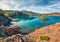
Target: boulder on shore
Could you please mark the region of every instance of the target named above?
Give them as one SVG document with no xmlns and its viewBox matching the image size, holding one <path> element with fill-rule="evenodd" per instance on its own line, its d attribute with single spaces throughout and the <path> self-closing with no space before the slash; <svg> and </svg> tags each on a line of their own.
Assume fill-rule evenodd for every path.
<svg viewBox="0 0 60 42">
<path fill-rule="evenodd" d="M 20 27 L 16 26 L 12 27 L 6 26 L 1 25 L 3 26 L 0 26 L 0 37 L 4 37 L 9 36 L 16 34 L 18 34 L 20 31 Z"/>
<path fill-rule="evenodd" d="M 11 36 L 10 35 L 18 34 L 20 31 L 20 27 L 16 26 L 12 27 L 8 27 L 6 30 L 7 35 Z"/>
</svg>

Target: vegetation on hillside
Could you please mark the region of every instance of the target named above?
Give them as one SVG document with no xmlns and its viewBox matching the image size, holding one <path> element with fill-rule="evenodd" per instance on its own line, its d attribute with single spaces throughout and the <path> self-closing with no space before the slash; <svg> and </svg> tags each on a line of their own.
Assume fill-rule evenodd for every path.
<svg viewBox="0 0 60 42">
<path fill-rule="evenodd" d="M 40 39 L 43 40 L 44 40 L 48 41 L 50 38 L 51 37 L 45 36 L 40 36 Z"/>
</svg>

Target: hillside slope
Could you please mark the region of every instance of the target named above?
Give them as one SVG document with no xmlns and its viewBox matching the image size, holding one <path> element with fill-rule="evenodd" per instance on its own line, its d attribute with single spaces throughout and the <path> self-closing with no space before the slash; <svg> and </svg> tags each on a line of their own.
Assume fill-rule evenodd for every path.
<svg viewBox="0 0 60 42">
<path fill-rule="evenodd" d="M 44 27 L 40 29 L 35 30 L 34 32 L 29 34 L 29 36 L 32 40 L 34 42 L 42 42 L 42 40 L 41 41 L 40 36 L 47 36 L 51 38 L 47 41 L 43 41 L 44 42 L 60 42 L 60 23 L 57 23 L 49 26 Z"/>
<path fill-rule="evenodd" d="M 4 15 L 4 13 L 1 9 L 0 12 L 0 25 L 9 25 L 11 21 L 11 19 L 10 19 Z"/>
</svg>

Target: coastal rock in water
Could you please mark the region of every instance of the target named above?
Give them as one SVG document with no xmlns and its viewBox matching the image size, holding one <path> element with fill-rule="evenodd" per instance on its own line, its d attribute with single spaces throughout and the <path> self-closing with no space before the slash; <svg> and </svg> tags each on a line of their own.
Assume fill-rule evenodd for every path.
<svg viewBox="0 0 60 42">
<path fill-rule="evenodd" d="M 20 32 L 20 27 L 16 26 L 12 27 L 9 28 L 9 26 L 6 30 L 7 35 L 12 35 L 16 34 Z"/>
<path fill-rule="evenodd" d="M 20 31 L 20 27 L 16 26 L 13 27 L 3 26 L 4 25 L 0 26 L 0 37 L 4 37 L 9 36 L 16 34 L 18 34 Z"/>
</svg>

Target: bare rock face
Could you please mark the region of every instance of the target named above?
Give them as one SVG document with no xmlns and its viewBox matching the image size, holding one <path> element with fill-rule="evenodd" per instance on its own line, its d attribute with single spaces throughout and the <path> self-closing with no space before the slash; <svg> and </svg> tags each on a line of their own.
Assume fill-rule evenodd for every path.
<svg viewBox="0 0 60 42">
<path fill-rule="evenodd" d="M 8 37 L 3 40 L 5 42 L 31 42 L 31 41 L 28 36 L 19 34 L 15 34 L 17 35 L 13 35 Z"/>
<path fill-rule="evenodd" d="M 42 39 L 41 41 L 40 36 L 47 36 L 51 38 L 47 41 L 44 40 L 43 42 L 60 42 L 60 23 L 57 23 L 55 24 L 41 28 L 36 30 L 32 33 L 31 32 L 28 36 L 32 39 L 33 42 L 42 42 Z"/>
</svg>

